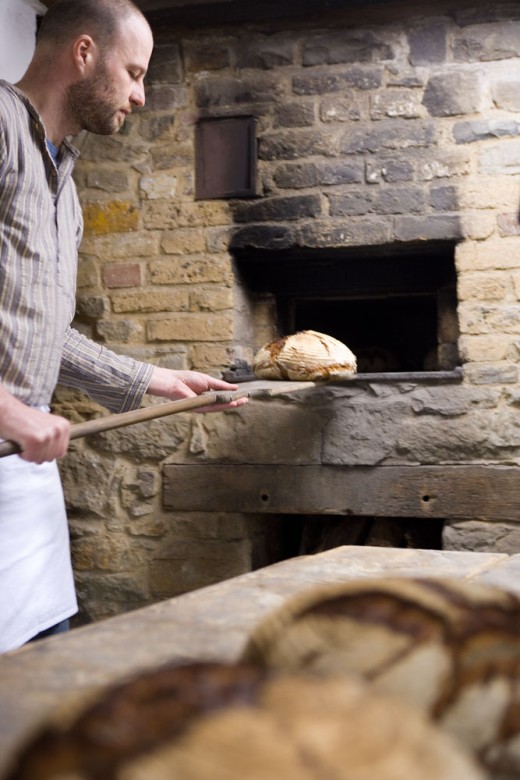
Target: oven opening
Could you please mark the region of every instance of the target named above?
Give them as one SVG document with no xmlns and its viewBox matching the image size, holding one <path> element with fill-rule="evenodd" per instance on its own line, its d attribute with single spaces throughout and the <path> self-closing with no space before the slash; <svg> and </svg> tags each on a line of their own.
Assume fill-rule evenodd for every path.
<svg viewBox="0 0 520 780">
<path fill-rule="evenodd" d="M 256 347 L 265 342 L 268 331 L 273 338 L 306 329 L 313 329 L 335 337 L 347 344 L 357 356 L 359 373 L 382 373 L 448 371 L 455 369 L 459 363 L 457 347 L 458 329 L 454 243 L 436 242 L 423 245 L 356 248 L 345 250 L 299 250 L 269 251 L 241 250 L 235 252 L 236 268 L 249 297 Z"/>
</svg>

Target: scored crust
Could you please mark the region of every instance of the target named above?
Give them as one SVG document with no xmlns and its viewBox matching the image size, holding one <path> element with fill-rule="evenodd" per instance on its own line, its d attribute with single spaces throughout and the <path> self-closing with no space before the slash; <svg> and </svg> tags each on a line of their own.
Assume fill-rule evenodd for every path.
<svg viewBox="0 0 520 780">
<path fill-rule="evenodd" d="M 328 335 L 311 330 L 304 330 L 288 336 L 272 341 L 260 348 L 253 359 L 253 370 L 257 378 L 308 381 L 331 378 L 335 376 L 355 373 L 357 367 L 355 355 L 344 343 Z"/>
</svg>

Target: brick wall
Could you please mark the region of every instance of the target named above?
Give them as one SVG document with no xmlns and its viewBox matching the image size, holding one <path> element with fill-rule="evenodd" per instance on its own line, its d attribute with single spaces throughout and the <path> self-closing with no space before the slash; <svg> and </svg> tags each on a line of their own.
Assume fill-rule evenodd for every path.
<svg viewBox="0 0 520 780">
<path fill-rule="evenodd" d="M 267 416 L 259 404 L 229 415 L 178 417 L 77 443 L 63 465 L 78 583 L 86 617 L 95 618 L 167 597 L 249 569 L 280 553 L 279 531 L 284 518 L 167 513 L 162 509 L 160 490 L 162 463 L 224 459 L 258 463 L 294 459 L 300 462 L 370 464 L 433 462 L 519 463 L 518 366 L 520 351 L 520 228 L 518 216 L 520 173 L 520 13 L 516 5 L 445 4 L 429 2 L 414 11 L 397 3 L 285 22 L 157 31 L 145 110 L 132 116 L 119 136 L 81 138 L 77 180 L 85 212 L 85 232 L 78 286 L 78 326 L 96 339 L 120 351 L 175 368 L 187 367 L 218 373 L 236 358 L 248 358 L 274 329 L 270 306 L 256 307 L 257 333 L 252 332 L 252 301 L 235 276 L 231 249 L 364 246 L 445 239 L 457 241 L 460 352 L 464 365 L 464 380 L 458 387 L 365 385 L 327 392 L 315 401 L 310 414 L 300 404 L 272 403 Z M 241 115 L 258 117 L 258 199 L 198 201 L 194 200 L 194 130 L 198 117 Z M 98 413 L 90 402 L 60 391 L 60 409 L 77 419 Z M 494 548 L 497 536 L 514 540 L 516 528 L 484 523 L 478 549 Z M 446 545 L 472 545 L 459 522 L 446 532 Z"/>
</svg>

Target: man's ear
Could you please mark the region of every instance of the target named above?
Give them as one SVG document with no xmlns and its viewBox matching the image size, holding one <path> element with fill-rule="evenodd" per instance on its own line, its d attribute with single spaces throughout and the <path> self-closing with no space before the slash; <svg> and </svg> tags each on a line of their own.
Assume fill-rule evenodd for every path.
<svg viewBox="0 0 520 780">
<path fill-rule="evenodd" d="M 77 38 L 74 42 L 72 51 L 73 55 L 74 64 L 77 70 L 82 74 L 87 74 L 91 69 L 95 63 L 97 47 L 92 37 L 86 34 L 83 34 Z"/>
</svg>

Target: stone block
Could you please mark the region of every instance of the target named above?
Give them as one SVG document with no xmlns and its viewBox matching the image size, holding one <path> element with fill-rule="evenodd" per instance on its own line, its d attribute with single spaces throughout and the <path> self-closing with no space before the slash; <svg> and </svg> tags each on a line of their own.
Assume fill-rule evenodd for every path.
<svg viewBox="0 0 520 780">
<path fill-rule="evenodd" d="M 321 212 L 321 202 L 318 194 L 272 198 L 255 201 L 242 201 L 235 204 L 233 210 L 235 221 L 239 223 L 246 222 L 261 222 L 294 220 L 319 216 Z"/>
<path fill-rule="evenodd" d="M 189 102 L 189 94 L 186 87 L 163 84 L 153 84 L 147 89 L 146 96 L 146 108 L 142 110 L 146 112 L 159 111 L 169 111 L 186 107 Z M 145 134 L 151 130 L 144 129 Z M 155 127 L 162 126 L 156 124 Z"/>
<path fill-rule="evenodd" d="M 212 41 L 211 43 L 207 43 L 199 39 L 196 40 L 183 42 L 183 51 L 186 63 L 187 70 L 191 72 L 221 70 L 229 67 L 231 60 L 230 48 L 223 42 Z"/>
<path fill-rule="evenodd" d="M 153 115 L 149 118 L 141 117 L 139 125 L 139 135 L 147 141 L 152 142 L 156 141 L 162 138 L 172 131 L 175 124 L 175 117 L 169 115 L 155 116 Z"/>
<path fill-rule="evenodd" d="M 439 117 L 470 114 L 480 111 L 484 106 L 484 96 L 482 79 L 479 73 L 455 71 L 438 74 L 431 76 L 426 86 L 423 101 L 431 116 Z"/>
<path fill-rule="evenodd" d="M 146 570 L 142 567 L 128 572 L 109 573 L 95 572 L 79 572 L 75 573 L 76 586 L 82 623 L 89 623 L 108 618 L 129 610 L 140 608 L 150 603 L 151 601 Z"/>
<path fill-rule="evenodd" d="M 109 310 L 109 306 L 107 298 L 102 295 L 96 295 L 90 294 L 86 291 L 78 293 L 76 300 L 76 313 L 82 317 L 92 320 L 99 319 L 108 314 Z"/>
<path fill-rule="evenodd" d="M 322 122 L 330 123 L 335 122 L 344 122 L 357 121 L 367 114 L 367 110 L 365 106 L 366 101 L 364 95 L 354 90 L 347 90 L 339 96 L 335 95 L 332 97 L 324 97 L 320 103 L 320 118 Z"/>
<path fill-rule="evenodd" d="M 317 72 L 294 77 L 292 83 L 293 92 L 298 95 L 323 95 L 329 93 L 342 92 L 347 89 L 352 88 L 359 90 L 369 90 L 381 87 L 383 70 L 380 66 L 360 66 L 346 69 L 341 72 Z"/>
<path fill-rule="evenodd" d="M 238 576 L 251 570 L 251 543 L 247 540 L 220 541 L 193 539 L 173 539 L 169 545 L 164 544 L 160 546 L 150 564 L 149 573 L 150 588 L 156 600 L 166 598 L 188 591 L 208 586 L 234 576 Z"/>
<path fill-rule="evenodd" d="M 516 384 L 519 378 L 517 365 L 506 363 L 502 365 L 491 365 L 476 363 L 470 363 L 465 366 L 465 375 L 470 383 L 477 385 L 499 385 Z"/>
<path fill-rule="evenodd" d="M 134 312 L 136 313 L 151 312 L 174 311 L 189 311 L 189 293 L 187 289 L 180 289 L 166 290 L 162 289 L 150 291 L 146 290 L 141 290 L 131 293 L 115 293 L 111 295 L 111 302 L 114 313 L 121 313 Z"/>
<path fill-rule="evenodd" d="M 516 112 L 520 111 L 520 78 L 509 77 L 511 78 L 500 78 L 495 81 L 492 86 L 492 94 L 494 102 L 497 108 L 503 110 Z"/>
<path fill-rule="evenodd" d="M 445 521 L 442 536 L 442 545 L 444 550 L 451 551 L 486 552 L 503 553 L 509 555 L 516 555 L 520 546 L 520 528 L 517 524 L 511 523 L 467 519 L 460 521 Z"/>
<path fill-rule="evenodd" d="M 340 146 L 341 153 L 348 154 L 371 152 L 377 152 L 390 149 L 394 150 L 418 147 L 428 147 L 434 143 L 436 131 L 435 126 L 431 121 L 416 120 L 394 119 L 390 120 L 383 120 L 375 126 L 367 125 L 351 130 L 343 135 Z"/>
<path fill-rule="evenodd" d="M 253 77 L 247 76 L 239 77 L 221 77 L 213 76 L 202 79 L 195 84 L 195 100 L 198 107 L 204 109 L 226 106 L 233 106 L 249 104 L 272 104 L 282 97 L 282 82 L 277 76 L 256 73 Z"/>
<path fill-rule="evenodd" d="M 318 185 L 331 186 L 336 185 L 362 183 L 364 179 L 364 166 L 362 161 L 352 160 L 328 160 L 316 162 L 315 167 Z"/>
<path fill-rule="evenodd" d="M 162 236 L 161 243 L 161 250 L 167 254 L 195 254 L 204 251 L 205 247 L 205 238 L 204 231 L 199 228 L 180 228 L 173 231 L 165 231 Z"/>
<path fill-rule="evenodd" d="M 142 265 L 139 263 L 107 263 L 102 266 L 102 277 L 104 286 L 110 288 L 114 288 L 137 287 L 141 285 L 143 280 Z"/>
<path fill-rule="evenodd" d="M 366 162 L 366 179 L 367 183 L 378 183 L 382 180 L 388 183 L 394 183 L 412 181 L 414 177 L 415 169 L 414 161 L 404 158 L 386 158 L 382 156 L 373 160 L 371 159 Z"/>
<path fill-rule="evenodd" d="M 289 130 L 265 133 L 259 140 L 259 158 L 263 160 L 290 160 L 318 155 L 331 156 L 336 156 L 338 148 L 335 134 L 314 129 L 295 129 L 291 131 Z"/>
<path fill-rule="evenodd" d="M 114 455 L 123 454 L 137 464 L 144 464 L 149 468 L 154 464 L 169 457 L 179 449 L 187 439 L 189 427 L 189 416 L 185 414 L 179 414 L 158 419 L 99 434 L 90 440 L 97 456 L 108 455 L 114 461 Z"/>
<path fill-rule="evenodd" d="M 502 272 L 468 272 L 460 273 L 458 277 L 457 294 L 460 301 L 472 300 L 493 301 L 502 300 L 511 289 L 511 283 L 509 275 Z M 520 272 L 518 280 L 520 284 Z"/>
<path fill-rule="evenodd" d="M 264 249 L 281 249 L 293 246 L 295 242 L 295 237 L 293 229 L 282 225 L 254 225 L 233 231 L 230 241 L 230 248 L 244 248 L 248 247 Z"/>
<path fill-rule="evenodd" d="M 219 375 L 222 368 L 229 367 L 234 361 L 234 349 L 227 345 L 216 343 L 202 343 L 189 346 L 189 364 L 196 370 L 201 370 L 207 372 L 214 368 L 218 367 L 219 371 L 212 371 L 215 375 Z"/>
<path fill-rule="evenodd" d="M 160 172 L 160 173 L 149 174 L 141 177 L 139 184 L 140 189 L 140 193 L 144 198 L 153 200 L 173 198 L 176 194 L 178 182 L 177 177 L 171 173 Z"/>
<path fill-rule="evenodd" d="M 81 248 L 83 253 L 104 257 L 108 257 L 114 260 L 132 258 L 149 258 L 159 253 L 159 234 L 147 231 L 101 236 L 84 236 Z"/>
<path fill-rule="evenodd" d="M 96 134 L 88 134 L 81 148 L 81 156 L 83 163 L 88 162 L 94 162 L 99 167 L 101 163 L 121 162 L 128 166 L 132 164 L 142 162 L 148 152 L 147 146 L 142 142 L 137 142 L 120 133 L 116 135 L 104 136 Z"/>
<path fill-rule="evenodd" d="M 506 24 L 498 22 L 471 24 L 463 28 L 461 34 L 455 35 L 452 45 L 454 59 L 463 62 L 485 62 L 496 61 L 513 58 L 520 56 L 520 21 L 509 16 Z"/>
<path fill-rule="evenodd" d="M 314 248 L 330 248 L 348 246 L 365 246 L 383 244 L 390 242 L 392 228 L 391 223 L 383 218 L 375 218 L 344 221 L 333 220 L 329 222 L 317 221 L 304 225 L 298 230 L 297 241 L 299 246 Z"/>
<path fill-rule="evenodd" d="M 330 465 L 368 465 L 373 466 L 384 462 L 395 455 L 394 444 L 397 439 L 404 415 L 409 407 L 407 399 L 390 397 L 385 399 L 379 398 L 375 404 L 373 400 L 361 398 L 352 403 L 338 405 L 323 428 L 322 463 Z"/>
<path fill-rule="evenodd" d="M 146 333 L 148 341 L 190 341 L 205 341 L 210 342 L 232 340 L 233 333 L 232 313 L 179 313 L 174 315 L 148 321 L 146 327 Z"/>
<path fill-rule="evenodd" d="M 395 238 L 400 241 L 433 240 L 457 240 L 464 237 L 460 218 L 458 216 L 426 215 L 420 216 L 398 216 L 395 220 Z"/>
<path fill-rule="evenodd" d="M 150 281 L 154 284 L 161 285 L 187 285 L 213 283 L 232 283 L 231 260 L 225 255 L 205 255 L 194 255 L 187 257 L 171 257 L 167 259 L 155 260 L 149 264 Z"/>
<path fill-rule="evenodd" d="M 97 168 L 86 173 L 85 184 L 88 188 L 97 189 L 107 192 L 116 193 L 124 192 L 128 189 L 129 183 L 129 179 L 126 172 L 113 168 Z"/>
<path fill-rule="evenodd" d="M 464 362 L 485 362 L 489 363 L 497 361 L 506 361 L 509 355 L 511 342 L 510 337 L 494 335 L 476 336 L 462 336 L 459 340 L 459 344 L 460 356 Z"/>
<path fill-rule="evenodd" d="M 458 245 L 456 251 L 456 265 L 458 271 L 482 271 L 487 270 L 496 271 L 500 269 L 511 269 L 520 268 L 520 245 L 519 240 L 517 236 L 501 238 L 493 237 L 486 241 L 464 242 Z"/>
<path fill-rule="evenodd" d="M 482 147 L 479 153 L 479 173 L 485 174 L 502 175 L 500 174 L 516 175 L 520 173 L 520 140 L 511 140 Z"/>
<path fill-rule="evenodd" d="M 501 236 L 515 236 L 520 235 L 520 216 L 518 212 L 515 213 L 503 214 L 498 215 L 497 220 L 498 231 Z"/>
<path fill-rule="evenodd" d="M 496 120 L 490 119 L 484 119 L 480 120 L 473 120 L 458 122 L 453 126 L 453 137 L 457 144 L 467 143 L 471 143 L 492 138 L 515 136 L 519 135 L 520 131 L 520 123 L 515 120 L 501 119 Z"/>
<path fill-rule="evenodd" d="M 425 198 L 423 188 L 406 186 L 396 187 L 389 186 L 379 190 L 373 200 L 373 210 L 379 214 L 411 214 L 423 211 Z"/>
<path fill-rule="evenodd" d="M 302 64 L 306 66 L 329 65 L 345 63 L 362 63 L 379 62 L 383 60 L 391 60 L 395 56 L 391 46 L 383 38 L 379 38 L 370 31 L 343 31 L 337 32 L 330 32 L 326 35 L 317 35 L 304 42 L 302 50 Z"/>
<path fill-rule="evenodd" d="M 395 89 L 377 92 L 371 99 L 370 104 L 370 118 L 373 120 L 380 120 L 386 117 L 392 117 L 413 118 L 420 117 L 423 113 L 419 95 L 416 91 Z"/>
<path fill-rule="evenodd" d="M 142 341 L 144 330 L 142 325 L 133 319 L 125 320 L 110 321 L 104 320 L 96 323 L 95 334 L 100 340 L 106 343 L 117 344 L 128 344 Z"/>
<path fill-rule="evenodd" d="M 466 178 L 463 187 L 459 187 L 459 200 L 461 208 L 482 209 L 491 209 L 506 212 L 513 212 L 518 205 L 518 183 L 514 177 L 498 177 L 483 175 L 476 177 Z"/>
<path fill-rule="evenodd" d="M 251 68 L 263 70 L 270 70 L 279 67 L 287 67 L 293 63 L 293 54 L 294 44 L 292 39 L 284 36 L 266 36 L 249 38 L 241 42 L 237 48 L 236 59 L 236 68 L 245 69 Z"/>
<path fill-rule="evenodd" d="M 409 52 L 409 59 L 412 65 L 419 66 L 440 64 L 446 61 L 447 49 L 447 40 L 448 26 L 444 23 L 431 23 L 426 25 L 422 24 L 412 28 L 408 33 Z"/>
<path fill-rule="evenodd" d="M 277 187 L 284 189 L 296 189 L 313 187 L 317 185 L 318 178 L 316 166 L 314 162 L 298 162 L 296 163 L 283 163 L 276 166 L 272 175 L 273 181 Z"/>
<path fill-rule="evenodd" d="M 290 103 L 276 107 L 273 120 L 273 127 L 305 127 L 312 126 L 315 122 L 315 108 L 314 104 Z"/>
<path fill-rule="evenodd" d="M 437 211 L 457 211 L 460 207 L 458 200 L 458 190 L 456 186 L 452 185 L 444 185 L 440 186 L 434 186 L 430 189 L 429 200 L 431 207 Z"/>
<path fill-rule="evenodd" d="M 239 409 L 220 414 L 210 414 L 203 417 L 202 424 L 206 438 L 206 450 L 205 459 L 254 464 L 319 463 L 324 421 L 319 405 L 314 407 L 311 399 L 303 400 L 306 390 L 295 394 L 292 404 L 280 399 L 263 400 L 259 398 Z"/>
<path fill-rule="evenodd" d="M 495 409 L 499 399 L 498 395 L 488 389 L 476 388 L 461 385 L 456 387 L 440 386 L 436 387 L 420 388 L 414 390 L 411 400 L 411 409 L 415 415 L 432 415 L 441 417 L 454 418 L 471 413 L 476 409 Z"/>
<path fill-rule="evenodd" d="M 147 78 L 151 83 L 159 83 L 178 84 L 182 83 L 183 76 L 182 57 L 179 44 L 175 43 L 162 44 L 160 42 L 155 45 L 150 61 L 148 69 Z"/>
<path fill-rule="evenodd" d="M 84 226 L 85 234 L 98 235 L 104 235 L 114 233 L 125 233 L 129 231 L 137 231 L 139 224 L 139 211 L 136 205 L 127 201 L 111 201 L 106 203 L 100 202 L 88 202 L 83 204 Z"/>
<path fill-rule="evenodd" d="M 454 176 L 465 176 L 469 174 L 471 170 L 471 158 L 468 150 L 449 149 L 429 150 L 427 154 L 423 154 L 416 164 L 417 176 L 419 180 L 430 181 L 437 178 L 450 178 Z"/>
<path fill-rule="evenodd" d="M 73 567 L 79 571 L 94 570 L 108 572 L 119 572 L 131 570 L 138 567 L 144 560 L 144 552 L 137 547 L 130 544 L 126 535 L 112 533 L 106 538 L 100 535 L 93 537 L 83 537 L 78 545 L 71 543 Z"/>
<path fill-rule="evenodd" d="M 490 211 L 468 211 L 461 212 L 461 219 L 462 233 L 466 239 L 477 240 L 482 240 L 490 238 L 496 231 L 496 216 L 494 212 Z"/>
<path fill-rule="evenodd" d="M 399 428 L 395 441 L 395 451 L 403 461 L 425 464 L 462 463 L 474 460 L 479 461 L 496 456 L 496 448 L 490 443 L 487 427 L 489 423 L 483 411 L 478 415 L 467 415 L 450 418 L 429 414 L 404 418 Z M 494 411 L 490 410 L 487 415 L 492 415 Z"/>
<path fill-rule="evenodd" d="M 97 262 L 94 258 L 82 255 L 78 264 L 77 279 L 77 289 L 97 287 L 99 280 L 99 270 Z"/>
<path fill-rule="evenodd" d="M 191 311 L 221 311 L 233 308 L 233 293 L 231 288 L 218 286 L 212 286 L 198 287 L 189 291 L 189 306 Z"/>
<path fill-rule="evenodd" d="M 331 194 L 327 196 L 329 200 L 330 215 L 334 217 L 345 216 L 357 216 L 366 214 L 372 209 L 372 200 L 367 192 L 360 190 L 350 192 L 346 192 L 339 194 Z"/>
<path fill-rule="evenodd" d="M 216 228 L 207 228 L 206 230 L 207 252 L 214 254 L 222 254 L 227 252 L 230 247 L 233 233 L 233 227 L 218 227 Z"/>
</svg>

